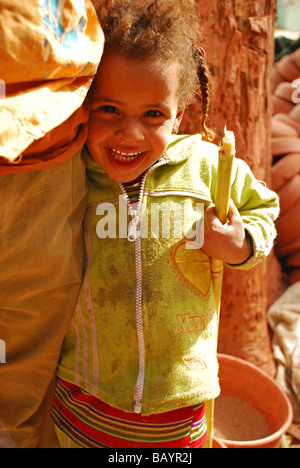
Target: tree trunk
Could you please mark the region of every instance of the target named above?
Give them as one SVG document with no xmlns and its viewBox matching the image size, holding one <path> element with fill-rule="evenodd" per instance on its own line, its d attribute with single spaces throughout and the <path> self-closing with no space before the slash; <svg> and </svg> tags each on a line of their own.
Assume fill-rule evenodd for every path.
<svg viewBox="0 0 300 468">
<path fill-rule="evenodd" d="M 205 39 L 204 45 L 213 74 L 213 95 L 210 118 L 210 125 L 217 133 L 217 142 L 221 140 L 225 125 L 235 133 L 236 139 L 237 156 L 247 162 L 256 177 L 269 183 L 272 160 L 271 149 L 271 86 L 270 77 L 274 59 L 274 30 L 276 18 L 276 0 L 253 1 L 237 0 L 195 0 L 200 14 L 203 19 Z M 263 368 L 273 376 L 275 372 L 275 366 L 271 348 L 266 314 L 270 299 L 270 281 L 272 261 L 268 260 L 248 272 L 234 271 L 226 268 L 224 273 L 219 340 L 219 352 L 235 355 L 251 362 Z M 189 109 L 181 128 L 182 133 L 195 133 L 199 131 L 199 105 L 195 104 Z M 272 277 L 272 282 L 277 281 L 281 284 L 281 267 L 275 269 L 277 278 Z"/>
</svg>

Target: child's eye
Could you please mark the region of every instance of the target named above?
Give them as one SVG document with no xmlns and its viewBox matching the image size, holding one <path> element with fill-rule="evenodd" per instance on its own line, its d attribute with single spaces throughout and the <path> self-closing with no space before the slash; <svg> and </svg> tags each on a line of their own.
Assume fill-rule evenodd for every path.
<svg viewBox="0 0 300 468">
<path fill-rule="evenodd" d="M 117 111 L 116 107 L 109 105 L 103 105 L 105 106 L 101 106 L 100 110 L 101 110 L 106 113 L 111 114 L 117 113 Z"/>
<path fill-rule="evenodd" d="M 146 117 L 154 118 L 161 117 L 163 115 L 160 111 L 156 110 L 151 110 L 147 111 L 145 115 L 146 115 Z"/>
</svg>

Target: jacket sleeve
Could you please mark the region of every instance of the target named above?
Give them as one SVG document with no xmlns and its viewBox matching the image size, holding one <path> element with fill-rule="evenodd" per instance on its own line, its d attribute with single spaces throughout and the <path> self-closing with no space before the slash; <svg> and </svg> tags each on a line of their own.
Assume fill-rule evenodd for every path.
<svg viewBox="0 0 300 468">
<path fill-rule="evenodd" d="M 253 248 L 253 254 L 245 263 L 238 265 L 227 265 L 231 268 L 236 268 L 246 270 L 251 268 L 257 264 L 264 258 L 268 256 L 272 249 L 276 235 L 275 221 L 279 214 L 279 199 L 276 193 L 266 187 L 265 183 L 257 180 L 252 173 L 248 165 L 242 160 L 236 159 L 236 168 L 235 177 L 232 184 L 231 197 L 239 211 L 243 221 L 245 229 L 252 240 Z"/>
</svg>

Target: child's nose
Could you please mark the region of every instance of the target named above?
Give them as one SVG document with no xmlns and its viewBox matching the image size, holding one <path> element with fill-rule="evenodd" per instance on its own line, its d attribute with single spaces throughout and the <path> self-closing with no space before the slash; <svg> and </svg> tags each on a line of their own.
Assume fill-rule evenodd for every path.
<svg viewBox="0 0 300 468">
<path fill-rule="evenodd" d="M 119 138 L 120 142 L 123 142 L 129 144 L 138 143 L 144 140 L 144 134 L 142 126 L 136 119 L 124 119 L 120 124 L 116 132 L 116 136 Z"/>
</svg>

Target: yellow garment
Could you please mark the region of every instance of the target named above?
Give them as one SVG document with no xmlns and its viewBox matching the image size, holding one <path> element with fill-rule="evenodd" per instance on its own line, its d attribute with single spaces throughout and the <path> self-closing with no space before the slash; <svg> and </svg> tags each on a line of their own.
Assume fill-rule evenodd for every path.
<svg viewBox="0 0 300 468">
<path fill-rule="evenodd" d="M 51 393 L 53 381 L 62 342 L 73 313 L 81 282 L 83 266 L 83 255 L 82 222 L 86 206 L 86 183 L 84 163 L 79 153 L 61 165 L 41 171 L 34 171 L 21 174 L 10 174 L 1 176 L 0 193 L 0 231 L 1 247 L 0 270 L 0 339 L 6 343 L 6 363 L 0 365 L 0 428 L 0 448 L 10 436 L 16 448 L 33 447 L 53 447 L 54 430 L 50 418 Z"/>
<path fill-rule="evenodd" d="M 211 274 L 211 259 L 201 248 L 201 236 L 197 239 L 202 224 L 204 209 L 215 200 L 218 162 L 218 146 L 202 141 L 201 135 L 175 137 L 160 160 L 147 171 L 141 184 L 138 205 L 127 212 L 126 200 L 122 199 L 124 188 L 110 178 L 86 151 L 88 183 L 88 207 L 85 218 L 86 271 L 72 322 L 65 339 L 58 369 L 58 377 L 74 384 L 108 404 L 127 412 L 140 412 L 144 415 L 162 413 L 216 398 L 219 393 L 217 350 L 217 326 L 214 287 Z M 270 253 L 276 233 L 274 222 L 279 213 L 278 196 L 255 179 L 245 161 L 235 158 L 231 190 L 233 201 L 252 240 L 253 256 L 244 263 L 230 267 L 246 270 L 256 265 Z M 127 238 L 127 233 L 140 233 L 132 243 Z"/>
<path fill-rule="evenodd" d="M 79 153 L 86 137 L 89 110 L 85 98 L 102 55 L 104 38 L 95 12 L 90 0 L 25 0 L 0 0 L 0 239 L 1 245 L 0 268 L 0 340 L 6 345 L 6 363 L 0 363 L 0 447 L 57 447 L 57 439 L 50 417 L 53 381 L 62 341 L 68 327 L 81 283 L 83 258 L 82 221 L 86 206 L 86 185 L 85 168 Z"/>
<path fill-rule="evenodd" d="M 95 12 L 90 0 L 82 1 L 74 0 L 66 1 L 28 0 L 20 4 L 20 0 L 0 0 L 0 130 L 0 174 L 7 173 L 20 172 L 20 165 L 26 165 L 26 170 L 35 170 L 58 164 L 74 155 L 83 144 L 86 130 L 84 126 L 88 118 L 87 108 L 82 106 L 98 66 L 103 49 L 104 37 Z M 67 120 L 76 110 L 76 119 Z M 51 131 L 51 139 L 46 135 Z M 28 148 L 38 140 L 38 144 Z M 34 160 L 27 161 L 28 157 Z"/>
</svg>

